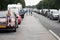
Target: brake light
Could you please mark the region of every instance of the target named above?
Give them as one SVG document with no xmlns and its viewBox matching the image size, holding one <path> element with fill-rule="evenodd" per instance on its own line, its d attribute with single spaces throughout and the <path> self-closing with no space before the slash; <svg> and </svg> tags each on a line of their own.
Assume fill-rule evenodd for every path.
<svg viewBox="0 0 60 40">
<path fill-rule="evenodd" d="M 7 23 L 11 23 L 11 19 L 7 19 L 6 21 Z"/>
<path fill-rule="evenodd" d="M 10 22 L 8 23 L 11 23 L 11 19 L 7 20 Z"/>
<path fill-rule="evenodd" d="M 12 26 L 11 27 L 15 26 L 15 19 L 13 18 L 9 19 L 8 20 L 8 26 Z"/>
</svg>

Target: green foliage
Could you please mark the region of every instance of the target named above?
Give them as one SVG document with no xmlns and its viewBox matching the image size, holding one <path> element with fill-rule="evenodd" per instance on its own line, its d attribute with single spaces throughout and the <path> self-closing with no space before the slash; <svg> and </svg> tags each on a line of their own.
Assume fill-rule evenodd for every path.
<svg viewBox="0 0 60 40">
<path fill-rule="evenodd" d="M 0 0 L 0 10 L 6 10 L 7 8 L 8 3 L 9 4 L 20 3 L 21 3 L 24 8 L 25 6 L 25 1 L 23 0 Z"/>
<path fill-rule="evenodd" d="M 47 8 L 50 9 L 48 8 L 55 9 L 59 9 L 60 7 L 60 0 L 42 0 L 36 7 L 40 9 L 43 8 Z"/>
</svg>

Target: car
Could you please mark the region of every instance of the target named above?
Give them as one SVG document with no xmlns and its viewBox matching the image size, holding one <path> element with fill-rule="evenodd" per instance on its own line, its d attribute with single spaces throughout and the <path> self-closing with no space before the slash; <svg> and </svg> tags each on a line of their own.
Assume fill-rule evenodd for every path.
<svg viewBox="0 0 60 40">
<path fill-rule="evenodd" d="M 59 17 L 58 22 L 60 22 L 60 14 Z"/>
<path fill-rule="evenodd" d="M 18 25 L 21 24 L 21 17 L 22 16 L 18 15 L 16 17 L 18 21 Z"/>
<path fill-rule="evenodd" d="M 46 16 L 47 16 L 47 13 L 48 9 L 42 9 L 43 11 L 43 15 Z"/>
<path fill-rule="evenodd" d="M 17 22 L 15 17 L 13 13 L 13 15 L 11 15 L 8 19 L 6 15 L 8 13 L 6 12 L 0 12 L 0 30 L 11 30 L 15 32 L 16 32 Z"/>
<path fill-rule="evenodd" d="M 19 13 L 19 14 L 23 20 L 25 12 L 24 10 L 20 10 Z"/>
<path fill-rule="evenodd" d="M 21 16 L 20 16 L 18 11 L 16 9 L 15 11 L 11 11 L 11 13 L 15 13 L 15 15 L 18 21 L 18 25 L 21 24 Z"/>
<path fill-rule="evenodd" d="M 58 19 L 59 17 L 59 11 L 55 9 L 54 10 L 50 10 L 49 17 L 49 18 L 53 20 L 54 19 Z"/>
<path fill-rule="evenodd" d="M 21 15 L 20 17 L 19 12 L 16 12 L 16 17 L 18 21 L 18 25 L 21 24 Z"/>
<path fill-rule="evenodd" d="M 49 19 L 50 10 L 48 10 L 46 14 L 46 18 L 47 16 Z"/>
<path fill-rule="evenodd" d="M 40 15 L 42 12 L 42 10 L 39 10 Z"/>
<path fill-rule="evenodd" d="M 39 14 L 40 14 L 40 10 L 38 8 L 35 12 Z"/>
<path fill-rule="evenodd" d="M 23 8 L 24 12 L 27 13 L 27 8 Z"/>
<path fill-rule="evenodd" d="M 58 22 L 60 22 L 60 8 L 59 11 L 59 15 Z"/>
<path fill-rule="evenodd" d="M 43 13 L 43 9 L 40 9 L 39 12 L 42 16 L 44 12 Z"/>
<path fill-rule="evenodd" d="M 36 11 L 39 9 L 35 8 L 33 10 L 34 12 L 38 12 Z"/>
</svg>

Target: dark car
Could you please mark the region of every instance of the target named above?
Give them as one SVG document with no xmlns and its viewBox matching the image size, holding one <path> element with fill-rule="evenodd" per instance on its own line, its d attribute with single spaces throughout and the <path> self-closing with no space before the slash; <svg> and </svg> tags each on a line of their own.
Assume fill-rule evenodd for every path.
<svg viewBox="0 0 60 40">
<path fill-rule="evenodd" d="M 7 18 L 6 14 L 8 13 L 6 12 L 0 12 L 0 30 L 11 30 L 15 32 L 16 32 L 17 23 L 16 18 L 14 14 L 12 14 L 10 18 Z"/>
<path fill-rule="evenodd" d="M 59 17 L 58 21 L 60 22 L 60 14 Z"/>
<path fill-rule="evenodd" d="M 20 10 L 19 13 L 22 19 L 23 17 L 24 19 L 24 14 L 25 14 L 24 10 Z"/>
</svg>

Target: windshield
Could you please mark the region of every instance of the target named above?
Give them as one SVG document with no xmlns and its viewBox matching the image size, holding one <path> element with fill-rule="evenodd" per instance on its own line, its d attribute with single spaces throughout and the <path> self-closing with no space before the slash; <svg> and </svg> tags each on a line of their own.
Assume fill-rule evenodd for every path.
<svg viewBox="0 0 60 40">
<path fill-rule="evenodd" d="M 12 7 L 9 9 L 17 9 L 17 7 Z"/>
<path fill-rule="evenodd" d="M 20 10 L 20 14 L 24 14 L 24 10 Z"/>
<path fill-rule="evenodd" d="M 0 17 L 6 17 L 6 12 L 0 12 Z"/>
<path fill-rule="evenodd" d="M 59 12 L 58 11 L 54 11 L 54 14 L 59 14 Z"/>
</svg>

